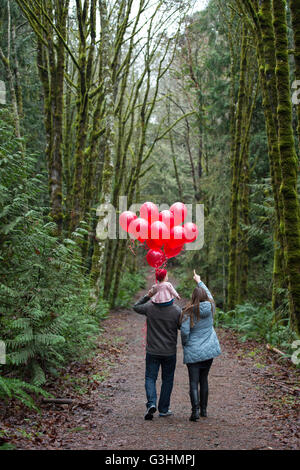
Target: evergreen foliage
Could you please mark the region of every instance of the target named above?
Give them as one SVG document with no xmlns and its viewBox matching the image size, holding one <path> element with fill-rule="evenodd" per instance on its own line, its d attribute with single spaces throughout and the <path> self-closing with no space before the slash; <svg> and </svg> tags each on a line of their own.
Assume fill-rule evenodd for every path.
<svg viewBox="0 0 300 470">
<path fill-rule="evenodd" d="M 116 302 L 116 305 L 123 307 L 128 307 L 132 306 L 132 300 L 135 293 L 146 286 L 145 273 L 140 272 L 136 273 L 133 273 L 129 271 L 125 271 L 121 279 L 118 295 Z"/>
<path fill-rule="evenodd" d="M 290 357 L 293 353 L 291 345 L 297 337 L 290 324 L 285 325 L 280 322 L 273 322 L 274 315 L 271 304 L 246 303 L 242 305 L 237 305 L 234 311 L 224 312 L 217 309 L 215 320 L 216 326 L 226 328 L 230 328 L 236 330 L 240 335 L 240 340 L 243 342 L 249 339 L 253 339 L 259 341 L 264 341 L 275 347 L 279 348 L 286 353 L 286 357 Z"/>
<path fill-rule="evenodd" d="M 143 32 L 145 0 L 112 3 L 107 1 L 76 2 L 47 0 L 42 2 L 19 0 L 12 2 L 0 0 L 0 78 L 6 82 L 7 104 L 0 107 L 0 338 L 7 345 L 7 363 L 1 366 L 0 397 L 16 398 L 29 406 L 35 405 L 32 396 L 41 392 L 48 377 L 69 361 L 86 357 L 93 351 L 101 320 L 112 306 L 130 307 L 135 291 L 145 287 L 145 274 L 142 269 L 144 249 L 137 250 L 136 258 L 129 252 L 126 240 L 116 239 L 102 240 L 96 236 L 97 222 L 105 232 L 108 219 L 105 212 L 96 210 L 102 204 L 111 204 L 119 215 L 119 196 L 127 196 L 128 206 L 150 200 L 158 204 L 171 204 L 176 200 L 205 206 L 205 244 L 201 250 L 187 252 L 167 262 L 174 271 L 181 297 L 190 297 L 193 286 L 190 273 L 195 268 L 212 291 L 219 310 L 216 317 L 217 325 L 236 329 L 242 336 L 270 342 L 290 353 L 289 345 L 299 329 L 299 174 L 297 170 L 299 146 L 300 110 L 292 108 L 290 83 L 299 77 L 299 0 L 263 0 L 257 3 L 246 0 L 211 0 L 203 11 L 185 15 L 189 2 L 159 2 Z"/>
<path fill-rule="evenodd" d="M 94 309 L 90 308 L 90 296 L 88 279 L 82 267 L 80 243 L 86 232 L 81 227 L 73 234 L 72 238 L 61 241 L 54 235 L 55 229 L 54 224 L 47 215 L 48 209 L 39 204 L 46 191 L 45 175 L 36 172 L 38 156 L 21 154 L 13 132 L 13 128 L 7 121 L 7 117 L 1 113 L 0 128 L 0 182 L 0 297 L 1 309 L 0 322 L 1 340 L 5 342 L 7 347 L 7 364 L 2 367 L 1 391 L 26 401 L 22 391 L 23 384 L 14 378 L 21 378 L 38 387 L 44 384 L 48 373 L 56 373 L 61 366 L 68 361 L 86 356 L 94 347 L 94 341 L 99 331 L 99 320 L 107 314 L 107 304 L 100 300 Z M 36 391 L 25 384 L 25 390 Z"/>
</svg>

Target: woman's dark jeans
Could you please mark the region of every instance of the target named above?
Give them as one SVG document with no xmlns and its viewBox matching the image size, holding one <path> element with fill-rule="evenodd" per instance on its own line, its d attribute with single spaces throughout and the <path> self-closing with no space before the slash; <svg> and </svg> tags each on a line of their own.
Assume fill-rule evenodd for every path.
<svg viewBox="0 0 300 470">
<path fill-rule="evenodd" d="M 189 376 L 190 390 L 190 397 L 193 410 L 199 409 L 199 403 L 201 410 L 206 411 L 208 399 L 208 374 L 213 361 L 213 358 L 208 360 L 195 363 L 191 363 L 187 364 Z M 199 397 L 199 383 L 200 385 L 200 400 Z"/>
<path fill-rule="evenodd" d="M 156 386 L 156 382 L 160 366 L 162 370 L 162 382 L 158 407 L 159 412 L 166 413 L 169 409 L 171 392 L 173 388 L 175 368 L 176 368 L 176 354 L 171 356 L 161 356 L 148 354 L 147 352 L 146 359 L 145 386 L 147 398 L 147 409 L 151 406 L 156 406 L 157 399 Z"/>
</svg>

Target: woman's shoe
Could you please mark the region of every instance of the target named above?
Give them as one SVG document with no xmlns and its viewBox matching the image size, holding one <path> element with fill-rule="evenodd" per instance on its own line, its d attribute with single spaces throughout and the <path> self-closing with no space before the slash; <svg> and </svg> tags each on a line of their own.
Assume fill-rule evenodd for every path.
<svg viewBox="0 0 300 470">
<path fill-rule="evenodd" d="M 207 417 L 207 413 L 206 409 L 201 409 L 200 413 L 201 417 Z"/>
<path fill-rule="evenodd" d="M 199 418 L 199 394 L 198 387 L 199 386 L 190 388 L 190 395 L 191 403 L 192 413 L 190 417 L 190 421 L 197 421 Z"/>
<path fill-rule="evenodd" d="M 199 420 L 200 416 L 199 415 L 199 409 L 194 409 L 196 410 L 192 410 L 192 413 L 189 419 L 190 421 L 194 421 L 194 422 L 198 420 Z"/>
</svg>

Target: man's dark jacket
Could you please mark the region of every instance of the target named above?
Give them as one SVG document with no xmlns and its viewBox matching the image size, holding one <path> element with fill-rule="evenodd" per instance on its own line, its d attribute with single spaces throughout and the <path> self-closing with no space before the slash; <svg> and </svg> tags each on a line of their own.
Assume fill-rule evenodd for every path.
<svg viewBox="0 0 300 470">
<path fill-rule="evenodd" d="M 180 329 L 180 322 L 181 308 L 175 304 L 166 305 L 162 304 L 155 304 L 150 301 L 150 297 L 144 296 L 132 307 L 137 313 L 145 315 L 147 318 L 147 342 L 146 351 L 153 355 L 170 356 L 176 354 L 177 338 L 178 329 Z"/>
</svg>

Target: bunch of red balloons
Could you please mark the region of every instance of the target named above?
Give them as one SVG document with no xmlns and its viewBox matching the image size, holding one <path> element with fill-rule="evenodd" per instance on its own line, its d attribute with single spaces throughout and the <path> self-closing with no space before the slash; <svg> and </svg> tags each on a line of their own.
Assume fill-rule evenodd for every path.
<svg viewBox="0 0 300 470">
<path fill-rule="evenodd" d="M 158 268 L 164 264 L 167 259 L 174 257 L 180 254 L 183 249 L 184 244 L 194 242 L 198 236 L 198 230 L 197 225 L 191 222 L 184 224 L 183 223 L 187 215 L 187 207 L 181 202 L 177 202 L 172 205 L 169 210 L 164 210 L 160 212 L 155 204 L 151 202 L 145 202 L 140 209 L 140 216 L 138 217 L 134 212 L 128 211 L 123 212 L 119 218 L 120 226 L 135 239 L 142 243 L 146 243 L 149 250 L 146 257 L 148 264 L 154 268 Z"/>
</svg>

